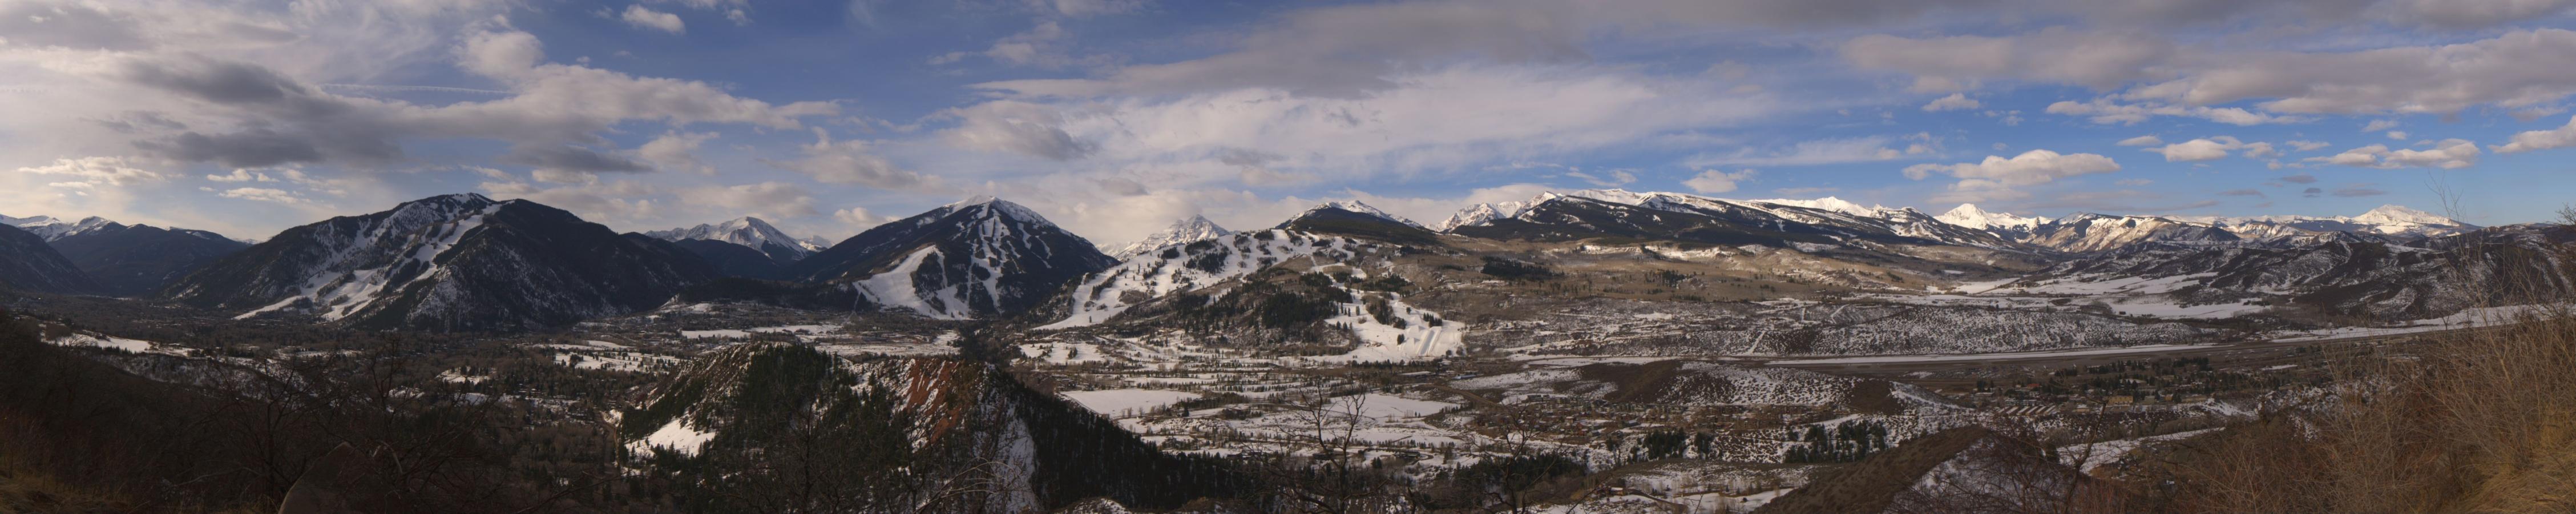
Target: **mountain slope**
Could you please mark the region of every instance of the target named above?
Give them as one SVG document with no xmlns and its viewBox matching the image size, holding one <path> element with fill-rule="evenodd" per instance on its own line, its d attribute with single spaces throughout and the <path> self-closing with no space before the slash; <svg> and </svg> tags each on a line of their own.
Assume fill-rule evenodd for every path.
<svg viewBox="0 0 2576 514">
<path fill-rule="evenodd" d="M 21 218 L 0 215 L 0 223 L 11 225 L 35 234 L 47 241 L 52 241 L 74 235 L 112 226 L 121 226 L 115 222 L 94 216 L 75 221 L 64 220 L 48 216 L 36 216 Z"/>
<path fill-rule="evenodd" d="M 71 294 L 96 292 L 99 288 L 88 276 L 49 245 L 39 235 L 13 227 L 0 226 L 0 288 L 38 292 Z"/>
<path fill-rule="evenodd" d="M 1170 508 L 1199 497 L 1234 495 L 1244 482 L 1219 460 L 1168 456 L 1107 420 L 1026 386 L 1000 368 L 980 362 L 945 358 L 868 358 L 845 360 L 802 346 L 747 343 L 713 351 L 650 393 L 647 407 L 622 416 L 620 436 L 650 462 L 649 472 L 670 480 L 701 504 L 683 506 L 683 510 L 878 512 L 1041 512 L 1092 497 L 1108 497 L 1128 505 Z M 839 508 L 818 508 L 793 492 L 807 488 L 832 489 Z"/>
<path fill-rule="evenodd" d="M 2066 217 L 2034 225 L 2018 242 L 2050 249 L 2076 253 L 2105 251 L 2145 242 L 2200 243 L 2231 243 L 2242 239 L 2233 232 L 2211 225 L 2186 222 L 2168 218 L 2147 216 L 2117 216 L 2088 213 L 2078 213 Z"/>
<path fill-rule="evenodd" d="M 458 194 L 406 202 L 391 210 L 361 216 L 345 216 L 290 229 L 267 241 L 217 261 L 162 291 L 165 296 L 186 304 L 236 313 L 244 318 L 275 313 L 308 315 L 353 327 L 480 331 L 525 329 L 566 324 L 588 318 L 632 312 L 657 306 L 682 287 L 715 278 L 713 267 L 674 246 L 624 236 L 560 210 L 523 200 L 497 202 L 476 194 Z"/>
<path fill-rule="evenodd" d="M 745 217 L 714 224 L 701 224 L 694 227 L 646 232 L 645 235 L 669 241 L 700 240 L 727 242 L 755 250 L 767 256 L 778 266 L 782 267 L 815 253 L 804 242 L 788 235 L 756 217 Z"/>
<path fill-rule="evenodd" d="M 2565 298 L 2576 284 L 2563 270 L 2569 269 L 2558 246 L 2576 241 L 2576 230 L 2560 227 L 2499 227 L 2432 240 L 2420 247 L 2365 240 L 2340 240 L 2283 248 L 2236 245 L 2217 246 L 2164 243 L 2138 244 L 2055 266 L 2040 276 L 2144 277 L 2187 281 L 2198 286 L 2175 293 L 2195 302 L 2216 303 L 2262 298 L 2315 307 L 2332 313 L 2395 320 L 2427 319 L 2453 314 L 2472 307 L 2527 304 Z M 2517 284 L 2546 284 L 2537 288 L 2506 287 Z"/>
<path fill-rule="evenodd" d="M 1116 264 L 1116 260 L 1102 253 L 1088 241 L 1062 229 L 1022 206 L 993 198 L 979 198 L 949 205 L 871 229 L 796 263 L 787 270 L 787 277 L 802 281 L 834 284 L 854 290 L 873 303 L 940 319 L 970 319 L 1020 312 L 1038 304 L 1074 280 Z"/>
<path fill-rule="evenodd" d="M 665 240 L 669 244 L 682 248 L 712 265 L 719 274 L 730 277 L 739 277 L 772 280 L 782 279 L 785 275 L 785 266 L 774 259 L 774 254 L 765 253 L 750 247 L 726 241 L 706 239 Z"/>
<path fill-rule="evenodd" d="M 1168 246 L 1218 238 L 1233 233 L 1200 216 L 1193 216 L 1186 219 L 1180 220 L 1162 230 L 1130 244 L 1109 254 L 1122 260 L 1145 254 Z"/>
<path fill-rule="evenodd" d="M 1411 245 L 1438 245 L 1438 235 L 1416 223 L 1387 213 L 1359 201 L 1336 201 L 1314 207 L 1280 224 L 1273 228 L 1320 234 L 1343 235 Z"/>
<path fill-rule="evenodd" d="M 246 248 L 251 245 L 210 232 L 186 229 L 164 229 L 152 226 L 109 223 L 90 230 L 74 232 L 50 242 L 55 248 L 99 283 L 104 294 L 124 296 L 147 295 L 222 257 Z"/>
<path fill-rule="evenodd" d="M 1729 245 L 1756 244 L 1781 247 L 1794 243 L 1837 245 L 1855 241 L 1915 245 L 1950 245 L 2005 249 L 2010 244 L 1989 232 L 1945 223 L 1915 210 L 1862 207 L 1840 199 L 1750 201 L 1718 199 L 1685 194 L 1658 192 L 1639 193 L 1620 190 L 1586 190 L 1561 193 L 1548 192 L 1525 201 L 1484 204 L 1472 207 L 1451 218 L 1449 232 L 1487 238 L 1563 241 L 1593 237 L 1606 237 Z"/>
</svg>

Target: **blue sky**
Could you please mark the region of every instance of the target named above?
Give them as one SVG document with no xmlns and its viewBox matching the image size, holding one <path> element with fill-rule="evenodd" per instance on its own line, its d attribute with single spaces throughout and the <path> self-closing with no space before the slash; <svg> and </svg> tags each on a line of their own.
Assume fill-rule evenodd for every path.
<svg viewBox="0 0 2576 514">
<path fill-rule="evenodd" d="M 967 196 L 991 194 L 1023 203 L 1103 245 L 1120 243 L 1195 213 L 1235 228 L 1265 226 L 1319 201 L 1356 198 L 1429 223 L 1474 202 L 1521 199 L 1545 190 L 1614 187 L 1753 199 L 1832 197 L 1939 212 L 1964 202 L 2021 214 L 2354 215 L 2382 204 L 2403 204 L 2485 225 L 2550 220 L 2576 188 L 2563 162 L 2576 151 L 2566 96 L 2576 93 L 2576 35 L 2566 11 L 2576 1 L 2290 0 L 2263 2 L 1663 0 L 1292 3 L 1059 0 L 778 2 L 762 0 L 93 1 L 0 1 L 0 122 L 0 215 L 86 216 L 215 230 L 245 238 L 417 197 L 465 191 L 545 202 L 621 230 L 651 230 L 758 214 L 797 234 L 835 238 Z"/>
</svg>

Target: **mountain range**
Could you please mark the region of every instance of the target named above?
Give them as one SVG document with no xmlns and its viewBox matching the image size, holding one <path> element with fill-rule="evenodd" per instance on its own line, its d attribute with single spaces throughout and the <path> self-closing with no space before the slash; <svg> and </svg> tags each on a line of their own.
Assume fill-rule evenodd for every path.
<svg viewBox="0 0 2576 514">
<path fill-rule="evenodd" d="M 1237 234 L 1195 215 L 1109 254 L 1023 206 L 990 197 L 962 201 L 873 228 L 827 247 L 793 237 L 757 217 L 624 236 L 557 209 L 523 200 L 499 201 L 472 194 L 431 197 L 369 215 L 341 217 L 288 230 L 254 246 L 205 231 L 123 224 L 96 218 L 69 222 L 49 217 L 5 218 L 17 233 L 6 247 L 12 265 L 0 279 L 23 290 L 163 298 L 240 317 L 288 316 L 359 327 L 452 330 L 520 330 L 651 309 L 692 287 L 713 287 L 685 296 L 697 301 L 732 297 L 809 298 L 785 302 L 807 307 L 841 305 L 949 320 L 1002 318 L 1044 307 L 1047 322 L 1077 318 L 1090 325 L 1167 295 L 1226 281 L 1292 258 L 1354 259 L 1391 248 L 1459 254 L 1470 240 L 1633 247 L 1668 254 L 1758 256 L 1771 249 L 1820 256 L 1873 269 L 1927 274 L 2024 260 L 2059 266 L 2057 272 L 2214 272 L 2216 265 L 2177 264 L 2227 258 L 2193 252 L 2317 252 L 2336 243 L 2408 246 L 2481 228 L 2401 206 L 2385 206 L 2357 216 L 2208 218 L 2076 214 L 2054 219 L 1992 212 L 1965 203 L 1935 217 L 1910 208 L 1864 206 L 1838 199 L 1729 200 L 1688 194 L 1609 189 L 1543 193 L 1522 201 L 1479 204 L 1461 210 L 1433 229 L 1354 200 L 1321 204 L 1263 231 Z M 1892 286 L 1904 279 L 1840 271 L 1834 284 Z M 2350 282 L 2355 279 L 2248 280 L 2229 282 L 2277 287 Z"/>
</svg>

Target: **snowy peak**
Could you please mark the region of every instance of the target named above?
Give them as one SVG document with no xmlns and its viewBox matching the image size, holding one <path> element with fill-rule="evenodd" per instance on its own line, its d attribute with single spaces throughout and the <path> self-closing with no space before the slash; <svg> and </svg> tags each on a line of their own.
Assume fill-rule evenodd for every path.
<svg viewBox="0 0 2576 514">
<path fill-rule="evenodd" d="M 1390 214 L 1357 200 L 1347 200 L 1329 202 L 1319 205 L 1300 214 L 1299 218 L 1303 218 L 1331 210 L 1337 210 L 1379 218 L 1417 228 L 1425 228 L 1421 225 L 1408 219 Z"/>
<path fill-rule="evenodd" d="M 2388 226 L 2444 226 L 2451 227 L 2466 226 L 2466 224 L 2453 219 L 2418 210 L 2396 205 L 2384 205 L 2352 218 L 2352 222 Z"/>
<path fill-rule="evenodd" d="M 357 327 L 463 331 L 514 330 L 558 325 L 595 317 L 627 313 L 657 305 L 681 287 L 715 277 L 712 268 L 670 245 L 639 237 L 632 239 L 564 211 L 522 200 L 496 201 L 473 193 L 425 198 L 367 215 L 339 217 L 286 230 L 270 240 L 225 257 L 171 285 L 163 294 L 182 303 L 227 311 L 244 318 L 276 314 L 302 315 Z"/>
<path fill-rule="evenodd" d="M 1986 211 L 1971 203 L 1964 203 L 1934 218 L 1939 221 L 1964 227 L 1989 230 L 2002 229 L 2028 229 L 2036 225 L 2050 221 L 2045 217 L 2026 217 L 2003 213 L 1997 213 Z"/>
<path fill-rule="evenodd" d="M 43 215 L 20 218 L 0 215 L 0 221 L 39 236 L 49 242 L 80 234 L 122 228 L 122 224 L 102 218 L 93 216 L 76 221 L 69 221 Z"/>
<path fill-rule="evenodd" d="M 736 244 L 756 250 L 768 255 L 775 261 L 783 264 L 804 258 L 815 251 L 809 248 L 807 243 L 786 234 L 759 218 L 746 216 L 716 224 L 702 224 L 689 228 L 647 232 L 644 235 L 668 241 L 701 240 L 718 241 Z"/>
<path fill-rule="evenodd" d="M 787 272 L 788 277 L 809 282 L 833 284 L 849 289 L 879 307 L 943 319 L 981 318 L 1023 311 L 1080 276 L 1106 268 L 1117 262 L 1086 240 L 1063 230 L 1031 210 L 1004 200 L 979 198 L 952 204 L 871 229 L 795 263 Z"/>
<path fill-rule="evenodd" d="M 1766 203 L 1832 211 L 1859 216 L 1874 217 L 1884 216 L 1885 211 L 1893 210 L 1882 206 L 1874 206 L 1864 207 L 1857 204 L 1831 196 L 1812 200 L 1776 199 L 1754 200 L 1754 202 Z"/>
<path fill-rule="evenodd" d="M 1233 233 L 1200 216 L 1195 215 L 1190 218 L 1179 220 L 1162 230 L 1130 244 L 1111 254 L 1123 260 L 1167 246 L 1219 238 Z"/>
</svg>

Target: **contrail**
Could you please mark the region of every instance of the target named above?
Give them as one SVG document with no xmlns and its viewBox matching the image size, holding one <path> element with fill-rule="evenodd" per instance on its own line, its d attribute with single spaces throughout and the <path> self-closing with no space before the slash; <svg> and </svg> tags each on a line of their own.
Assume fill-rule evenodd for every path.
<svg viewBox="0 0 2576 514">
<path fill-rule="evenodd" d="M 439 86 L 401 85 L 340 84 L 333 83 L 326 83 L 319 86 L 329 88 L 382 91 L 404 91 L 437 92 L 502 95 L 512 94 L 508 91 Z"/>
</svg>

